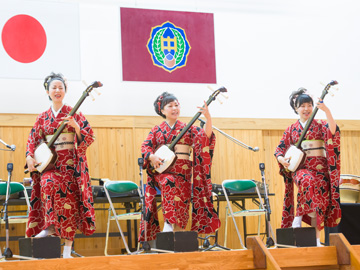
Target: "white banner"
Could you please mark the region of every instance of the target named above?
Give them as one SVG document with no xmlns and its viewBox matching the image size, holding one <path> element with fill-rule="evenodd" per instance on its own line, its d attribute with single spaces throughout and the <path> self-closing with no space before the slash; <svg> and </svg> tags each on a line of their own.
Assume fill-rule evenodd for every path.
<svg viewBox="0 0 360 270">
<path fill-rule="evenodd" d="M 80 66 L 79 11 L 78 4 L 70 3 L 45 2 L 18 0 L 4 0 L 0 2 L 0 31 L 1 35 L 0 56 L 0 78 L 41 79 L 45 78 L 50 72 L 59 72 L 64 74 L 70 80 L 80 80 Z"/>
</svg>

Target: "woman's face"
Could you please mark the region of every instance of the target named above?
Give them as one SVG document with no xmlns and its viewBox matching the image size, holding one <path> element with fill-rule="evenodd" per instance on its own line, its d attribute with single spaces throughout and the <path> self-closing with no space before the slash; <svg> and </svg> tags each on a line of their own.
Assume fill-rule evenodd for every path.
<svg viewBox="0 0 360 270">
<path fill-rule="evenodd" d="M 300 117 L 300 119 L 302 122 L 306 122 L 304 121 L 308 120 L 311 115 L 313 110 L 313 106 L 312 103 L 308 102 L 309 103 L 302 103 L 296 110 Z"/>
<path fill-rule="evenodd" d="M 64 83 L 58 80 L 53 80 L 50 84 L 49 89 L 47 92 L 53 103 L 62 103 L 66 93 Z"/>
<path fill-rule="evenodd" d="M 166 120 L 171 121 L 176 121 L 180 114 L 180 106 L 177 100 L 175 100 L 164 106 L 164 108 L 160 111 L 166 116 Z"/>
</svg>

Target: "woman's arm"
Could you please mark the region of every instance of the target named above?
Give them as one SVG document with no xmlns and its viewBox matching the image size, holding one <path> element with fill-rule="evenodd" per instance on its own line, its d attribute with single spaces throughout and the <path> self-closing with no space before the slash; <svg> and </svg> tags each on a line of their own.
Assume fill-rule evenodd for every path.
<svg viewBox="0 0 360 270">
<path fill-rule="evenodd" d="M 208 138 L 210 138 L 212 135 L 212 119 L 210 114 L 209 111 L 208 107 L 205 101 L 204 102 L 204 107 L 197 107 L 201 110 L 198 110 L 204 115 L 206 119 L 206 123 L 204 127 L 204 130 Z"/>
<path fill-rule="evenodd" d="M 334 135 L 336 131 L 336 126 L 337 126 L 335 121 L 332 115 L 330 109 L 321 101 L 323 100 L 319 100 L 318 104 L 317 102 L 317 107 L 323 111 L 325 112 L 327 119 L 328 125 L 329 123 L 329 128 L 332 134 Z"/>
</svg>

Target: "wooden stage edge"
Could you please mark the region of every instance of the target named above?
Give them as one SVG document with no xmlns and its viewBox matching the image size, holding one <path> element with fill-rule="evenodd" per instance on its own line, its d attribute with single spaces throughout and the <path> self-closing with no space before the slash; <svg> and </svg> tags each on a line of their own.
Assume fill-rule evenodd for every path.
<svg viewBox="0 0 360 270">
<path fill-rule="evenodd" d="M 0 270 L 6 270 L 33 269 L 39 270 L 56 269 L 73 270 L 110 269 L 155 269 L 168 270 L 181 269 L 251 269 L 287 269 L 360 269 L 360 245 L 351 246 L 342 234 L 330 234 L 330 246 L 324 247 L 273 248 L 266 248 L 264 244 L 258 236 L 247 238 L 248 250 L 215 251 L 178 253 L 124 255 L 101 257 L 89 257 L 66 259 L 23 260 L 19 261 L 0 261 Z"/>
</svg>

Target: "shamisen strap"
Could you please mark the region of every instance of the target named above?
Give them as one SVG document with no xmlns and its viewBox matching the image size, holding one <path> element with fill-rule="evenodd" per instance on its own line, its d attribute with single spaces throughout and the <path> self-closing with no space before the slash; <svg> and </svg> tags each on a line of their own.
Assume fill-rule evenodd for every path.
<svg viewBox="0 0 360 270">
<path fill-rule="evenodd" d="M 315 156 L 326 157 L 325 144 L 323 140 L 305 140 L 301 143 L 301 147 L 304 152 L 305 150 L 306 156 Z"/>
<path fill-rule="evenodd" d="M 55 151 L 63 150 L 67 149 L 71 150 L 74 149 L 74 143 L 75 133 L 61 133 L 55 141 L 53 145 L 55 146 Z M 53 135 L 47 135 L 46 137 L 46 141 L 48 142 L 52 139 Z"/>
</svg>

